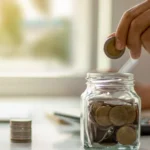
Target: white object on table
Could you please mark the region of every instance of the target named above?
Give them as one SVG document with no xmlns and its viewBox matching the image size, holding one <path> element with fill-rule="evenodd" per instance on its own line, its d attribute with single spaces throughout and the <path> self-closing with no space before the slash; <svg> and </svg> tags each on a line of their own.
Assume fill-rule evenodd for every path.
<svg viewBox="0 0 150 150">
<path fill-rule="evenodd" d="M 129 58 L 127 62 L 122 66 L 118 72 L 121 73 L 126 73 L 131 72 L 134 67 L 136 66 L 139 61 L 138 59 L 134 60 L 136 59 Z"/>
</svg>

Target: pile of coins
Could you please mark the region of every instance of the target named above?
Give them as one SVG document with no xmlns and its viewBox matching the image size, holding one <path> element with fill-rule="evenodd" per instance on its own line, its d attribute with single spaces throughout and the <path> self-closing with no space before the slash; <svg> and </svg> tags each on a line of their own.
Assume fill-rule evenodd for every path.
<svg viewBox="0 0 150 150">
<path fill-rule="evenodd" d="M 110 145 L 114 145 L 118 143 L 122 144 L 123 145 L 131 145 L 135 142 L 137 138 L 138 118 L 138 106 L 134 103 L 122 102 L 125 101 L 120 99 L 110 100 L 106 100 L 99 99 L 95 100 L 91 100 L 89 103 L 88 108 L 88 130 L 89 136 L 91 143 L 105 144 Z"/>
<path fill-rule="evenodd" d="M 11 134 L 10 132 L 11 136 L 11 141 L 13 142 L 20 143 L 24 143 L 31 142 L 31 136 L 32 130 L 31 126 L 32 122 L 30 119 L 11 119 L 10 122 Z"/>
</svg>

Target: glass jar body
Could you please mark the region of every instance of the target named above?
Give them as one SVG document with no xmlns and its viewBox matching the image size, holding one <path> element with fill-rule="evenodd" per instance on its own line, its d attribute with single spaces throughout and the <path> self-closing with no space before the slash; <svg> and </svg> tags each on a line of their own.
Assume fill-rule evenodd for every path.
<svg viewBox="0 0 150 150">
<path fill-rule="evenodd" d="M 92 148 L 90 149 L 96 148 L 100 149 L 115 150 L 119 149 L 138 150 L 140 145 L 140 124 L 141 104 L 140 99 L 134 90 L 133 86 L 128 86 L 125 84 L 121 84 L 121 86 L 115 83 L 111 84 L 106 81 L 105 83 L 97 82 L 91 83 L 91 82 L 87 84 L 87 88 L 82 95 L 82 104 L 81 127 L 81 136 L 82 146 L 85 148 Z"/>
</svg>

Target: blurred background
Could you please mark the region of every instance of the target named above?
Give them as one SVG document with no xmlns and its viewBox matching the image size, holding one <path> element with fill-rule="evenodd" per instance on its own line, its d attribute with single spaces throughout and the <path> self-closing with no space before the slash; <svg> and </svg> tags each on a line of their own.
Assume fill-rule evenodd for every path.
<svg viewBox="0 0 150 150">
<path fill-rule="evenodd" d="M 57 72 L 61 70 L 65 71 L 68 67 L 71 68 L 72 64 L 72 26 L 74 10 L 74 0 L 64 0 L 63 2 L 60 0 L 12 0 L 1 0 L 0 5 L 0 41 L 0 49 L 1 67 L 0 72 L 7 72 L 18 73 L 22 72 L 24 73 L 31 72 Z"/>
<path fill-rule="evenodd" d="M 85 87 L 85 80 L 86 72 L 97 69 L 106 71 L 110 69 L 118 70 L 126 61 L 129 57 L 128 50 L 126 50 L 126 54 L 121 58 L 117 60 L 111 60 L 106 57 L 103 51 L 103 45 L 108 35 L 116 30 L 117 25 L 124 11 L 137 4 L 142 0 L 94 0 L 17 0 L 1 0 L 0 3 L 0 95 L 5 96 L 12 95 L 31 96 L 29 95 L 60 96 L 80 96 Z M 149 71 L 148 67 L 150 57 L 144 50 L 139 64 L 133 71 L 137 80 L 143 82 L 149 82 Z"/>
</svg>

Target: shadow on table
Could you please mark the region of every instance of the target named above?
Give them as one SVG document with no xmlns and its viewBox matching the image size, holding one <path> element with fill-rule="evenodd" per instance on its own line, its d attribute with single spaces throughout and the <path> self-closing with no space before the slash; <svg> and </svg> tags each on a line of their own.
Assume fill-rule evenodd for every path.
<svg viewBox="0 0 150 150">
<path fill-rule="evenodd" d="M 11 143 L 10 148 L 10 150 L 32 150 L 32 143 Z"/>
</svg>

